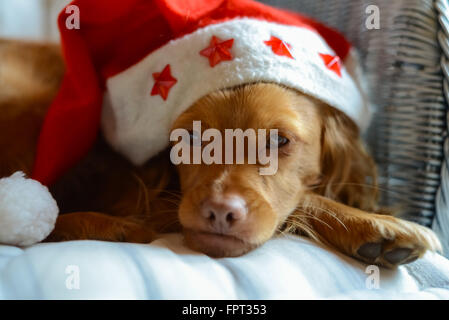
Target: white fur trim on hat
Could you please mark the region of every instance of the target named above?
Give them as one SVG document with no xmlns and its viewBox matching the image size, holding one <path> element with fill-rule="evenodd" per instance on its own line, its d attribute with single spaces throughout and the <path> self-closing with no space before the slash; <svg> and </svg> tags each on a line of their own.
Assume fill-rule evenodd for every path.
<svg viewBox="0 0 449 320">
<path fill-rule="evenodd" d="M 139 166 L 168 146 L 171 125 L 178 116 L 200 98 L 216 90 L 257 81 L 279 83 L 298 90 L 315 97 L 345 113 L 361 127 L 365 128 L 369 114 L 366 102 L 354 77 L 342 66 L 341 77 L 327 68 L 319 54 L 336 55 L 319 34 L 309 29 L 272 23 L 255 19 L 243 18 L 205 27 L 183 37 L 172 41 L 150 54 L 138 63 L 126 70 L 108 79 L 103 108 L 102 123 L 103 132 L 107 140 L 115 149 L 123 154 L 135 164 Z M 234 42 L 231 51 L 234 58 L 211 67 L 207 58 L 198 53 L 209 46 L 212 36 L 225 40 L 233 38 Z M 160 72 L 168 63 L 171 68 L 171 74 L 177 79 L 177 83 L 170 89 L 167 99 L 163 100 L 159 95 L 149 95 L 154 84 L 153 73 Z M 277 55 L 265 43 L 273 35 L 290 44 L 294 59 Z"/>
<path fill-rule="evenodd" d="M 46 187 L 35 180 L 25 178 L 23 172 L 17 172 L 10 177 L 0 179 L 0 243 L 5 244 L 23 246 L 27 246 L 45 239 L 53 229 L 59 212 L 58 206 Z"/>
</svg>

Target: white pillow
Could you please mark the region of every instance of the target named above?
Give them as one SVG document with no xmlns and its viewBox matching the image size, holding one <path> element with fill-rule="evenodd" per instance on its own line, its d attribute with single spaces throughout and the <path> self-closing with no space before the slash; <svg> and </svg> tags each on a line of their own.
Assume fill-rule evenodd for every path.
<svg viewBox="0 0 449 320">
<path fill-rule="evenodd" d="M 400 299 L 430 299 L 440 298 L 449 299 L 449 261 L 440 255 L 428 253 L 423 259 L 394 270 L 379 268 L 379 289 L 373 288 L 377 267 L 367 269 L 367 265 L 304 238 L 289 236 L 272 239 L 261 247 L 241 257 L 214 259 L 186 248 L 180 234 L 170 234 L 149 244 L 116 243 L 96 241 L 79 241 L 38 244 L 23 250 L 8 246 L 0 246 L 0 299 L 219 299 L 323 299 L 327 298 Z"/>
</svg>

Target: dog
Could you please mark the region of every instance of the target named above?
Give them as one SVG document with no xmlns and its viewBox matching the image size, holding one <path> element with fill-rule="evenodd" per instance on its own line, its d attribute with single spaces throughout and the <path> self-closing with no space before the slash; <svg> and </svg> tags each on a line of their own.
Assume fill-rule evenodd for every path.
<svg viewBox="0 0 449 320">
<path fill-rule="evenodd" d="M 304 235 L 364 262 L 392 268 L 418 259 L 427 251 L 441 251 L 440 241 L 430 229 L 389 215 L 377 205 L 377 188 L 375 163 L 363 146 L 358 128 L 345 114 L 303 93 L 272 83 L 257 82 L 213 92 L 199 100 L 177 118 L 172 129 L 180 128 L 190 130 L 194 120 L 200 120 L 205 127 L 218 129 L 222 133 L 226 128 L 241 129 L 277 128 L 279 132 L 275 146 L 267 144 L 267 148 L 278 148 L 278 169 L 275 175 L 258 175 L 259 164 L 171 164 L 168 149 L 140 167 L 135 167 L 109 147 L 101 135 L 90 153 L 50 188 L 61 210 L 54 230 L 45 241 L 61 241 L 85 239 L 147 243 L 166 232 L 184 232 L 186 245 L 213 257 L 240 256 L 261 245 L 274 236 L 284 233 Z M 0 40 L 0 177 L 5 177 L 19 170 L 31 175 L 40 129 L 48 107 L 57 91 L 64 71 L 64 66 L 59 47 L 55 45 Z"/>
</svg>

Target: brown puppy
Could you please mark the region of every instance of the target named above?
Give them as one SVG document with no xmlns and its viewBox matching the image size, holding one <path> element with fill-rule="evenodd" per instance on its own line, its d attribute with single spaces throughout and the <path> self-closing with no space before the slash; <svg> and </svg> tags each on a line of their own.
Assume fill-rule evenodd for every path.
<svg viewBox="0 0 449 320">
<path fill-rule="evenodd" d="M 55 229 L 47 240 L 97 239 L 115 241 L 146 242 L 153 240 L 160 232 L 183 231 L 189 246 L 212 256 L 238 256 L 256 247 L 280 232 L 289 232 L 307 235 L 366 262 L 392 267 L 421 257 L 426 250 L 440 250 L 439 241 L 430 229 L 386 215 L 376 214 L 376 174 L 373 162 L 362 146 L 357 128 L 351 120 L 339 111 L 298 92 L 271 83 L 255 83 L 212 93 L 196 102 L 176 120 L 173 129 L 180 128 L 191 129 L 194 120 L 201 120 L 203 129 L 215 128 L 222 132 L 226 129 L 278 129 L 280 138 L 278 148 L 279 160 L 277 174 L 269 176 L 259 175 L 260 164 L 209 165 L 201 164 L 172 166 L 166 151 L 139 168 L 134 167 L 108 147 L 100 136 L 96 145 L 77 167 L 71 170 L 50 189 L 64 214 L 59 217 Z M 63 71 L 63 65 L 56 47 L 2 41 L 0 45 L 0 178 L 21 169 L 30 175 L 39 130 L 47 107 L 55 93 Z"/>
</svg>

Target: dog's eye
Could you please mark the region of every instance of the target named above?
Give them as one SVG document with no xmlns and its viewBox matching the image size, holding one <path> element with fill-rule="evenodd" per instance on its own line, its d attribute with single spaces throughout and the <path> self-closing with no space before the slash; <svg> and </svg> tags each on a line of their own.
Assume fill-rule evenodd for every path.
<svg viewBox="0 0 449 320">
<path fill-rule="evenodd" d="M 273 148 L 280 148 L 284 146 L 289 143 L 289 139 L 283 136 L 275 134 L 271 135 L 270 134 L 270 138 L 267 142 L 267 147 L 268 149 Z"/>
</svg>

